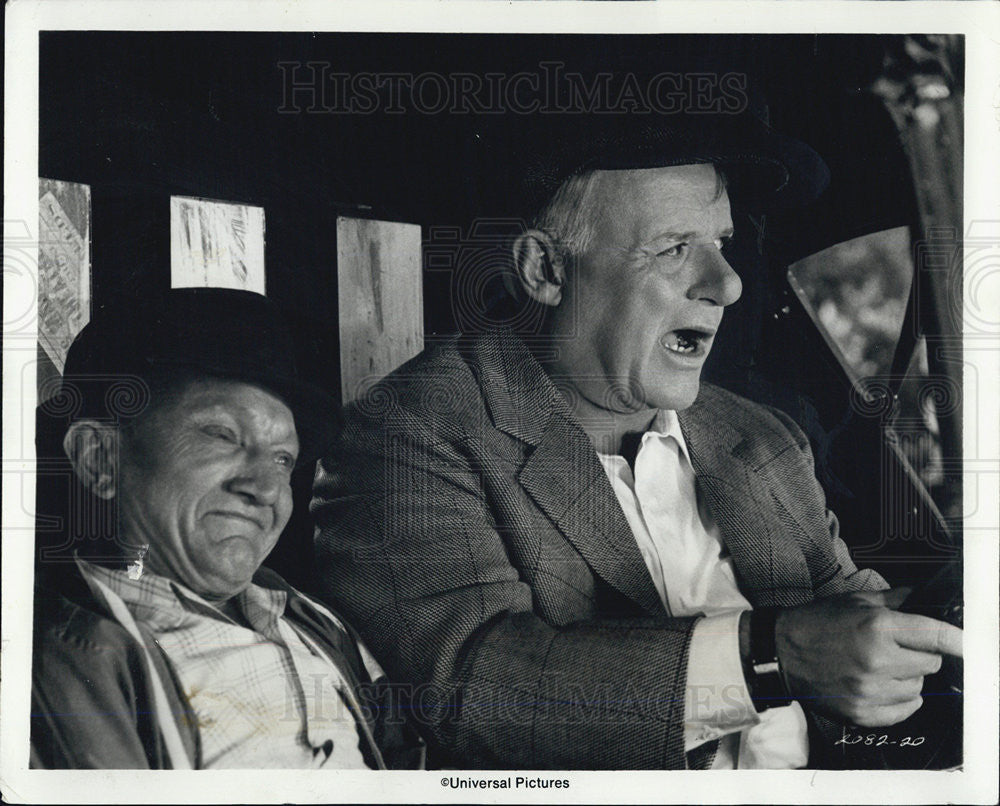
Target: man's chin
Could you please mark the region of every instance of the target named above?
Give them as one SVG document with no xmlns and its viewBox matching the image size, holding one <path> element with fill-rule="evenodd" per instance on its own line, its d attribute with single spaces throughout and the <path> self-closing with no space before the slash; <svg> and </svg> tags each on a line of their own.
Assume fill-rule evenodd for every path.
<svg viewBox="0 0 1000 806">
<path fill-rule="evenodd" d="M 700 388 L 700 377 L 692 380 L 686 380 L 666 386 L 660 389 L 654 398 L 647 398 L 652 408 L 681 411 L 691 406 L 697 398 Z"/>
<path fill-rule="evenodd" d="M 250 541 L 229 540 L 225 545 L 228 550 L 213 563 L 211 572 L 205 573 L 203 578 L 206 585 L 211 588 L 214 598 L 231 598 L 244 590 L 249 586 L 254 575 L 259 568 L 263 559 L 260 550 Z"/>
</svg>

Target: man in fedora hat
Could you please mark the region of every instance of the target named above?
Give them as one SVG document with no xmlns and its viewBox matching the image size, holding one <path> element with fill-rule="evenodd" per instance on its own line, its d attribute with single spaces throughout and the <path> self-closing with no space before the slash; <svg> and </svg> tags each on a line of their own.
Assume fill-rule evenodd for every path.
<svg viewBox="0 0 1000 806">
<path fill-rule="evenodd" d="M 89 540 L 98 529 L 73 534 L 82 545 L 69 572 L 56 575 L 57 591 L 37 590 L 31 744 L 31 766 L 49 768 L 379 768 L 416 763 L 420 744 L 387 705 L 381 672 L 345 621 L 262 566 L 293 511 L 290 478 L 295 465 L 316 458 L 338 419 L 336 402 L 298 378 L 291 339 L 271 302 L 251 292 L 202 288 L 170 291 L 158 299 L 98 310 L 71 346 L 65 365 L 62 396 L 75 403 L 62 444 L 78 481 L 96 499 L 105 503 L 115 550 L 97 553 Z"/>
<path fill-rule="evenodd" d="M 520 200 L 533 214 L 511 245 L 512 289 L 531 316 L 496 316 L 503 324 L 437 344 L 383 380 L 369 398 L 350 408 L 337 445 L 319 465 L 313 499 L 321 575 L 328 599 L 347 612 L 394 679 L 428 684 L 420 705 L 442 763 L 478 768 L 793 768 L 837 762 L 819 758 L 823 747 L 851 766 L 839 724 L 878 726 L 900 722 L 920 707 L 922 678 L 938 669 L 943 655 L 961 653 L 961 630 L 931 619 L 896 611 L 905 593 L 889 590 L 877 573 L 857 570 L 825 504 L 806 437 L 789 416 L 700 381 L 700 374 L 726 307 L 741 296 L 741 279 L 726 260 L 726 243 L 733 234 L 730 195 L 752 205 L 783 197 L 797 204 L 822 190 L 826 169 L 811 148 L 775 134 L 752 114 L 709 120 L 704 116 L 638 127 L 629 119 L 603 120 L 557 143 L 525 168 Z M 528 335 L 508 323 L 540 322 Z"/>
</svg>

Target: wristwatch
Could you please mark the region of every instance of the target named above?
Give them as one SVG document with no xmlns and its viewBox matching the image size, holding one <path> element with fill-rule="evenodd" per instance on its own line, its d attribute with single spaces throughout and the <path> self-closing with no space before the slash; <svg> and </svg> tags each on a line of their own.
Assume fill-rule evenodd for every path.
<svg viewBox="0 0 1000 806">
<path fill-rule="evenodd" d="M 770 708 L 786 706 L 793 702 L 783 678 L 776 649 L 775 626 L 778 612 L 778 608 L 759 608 L 750 612 L 749 662 L 747 666 L 747 680 L 753 702 L 757 711 L 762 712 Z"/>
</svg>

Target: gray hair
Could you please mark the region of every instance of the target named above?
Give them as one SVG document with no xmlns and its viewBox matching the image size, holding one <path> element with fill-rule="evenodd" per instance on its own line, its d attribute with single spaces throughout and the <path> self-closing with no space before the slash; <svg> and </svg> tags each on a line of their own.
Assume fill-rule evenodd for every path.
<svg viewBox="0 0 1000 806">
<path fill-rule="evenodd" d="M 563 183 L 533 221 L 533 227 L 549 234 L 563 253 L 570 258 L 576 257 L 588 249 L 593 238 L 596 216 L 594 206 L 595 190 L 599 183 L 599 172 L 594 169 L 572 176 Z"/>
<path fill-rule="evenodd" d="M 595 190 L 598 185 L 601 171 L 594 169 L 570 176 L 558 189 L 546 205 L 534 218 L 533 227 L 549 234 L 566 257 L 575 258 L 587 249 L 592 242 L 598 212 L 595 206 Z M 724 171 L 717 165 L 713 164 L 717 178 L 714 201 L 719 199 L 728 186 L 728 179 Z"/>
<path fill-rule="evenodd" d="M 587 249 L 592 241 L 596 216 L 594 197 L 599 178 L 596 169 L 572 176 L 563 182 L 546 204 L 531 221 L 531 228 L 544 231 L 552 238 L 558 250 L 570 263 Z M 524 292 L 515 267 L 511 265 L 503 275 L 503 282 L 508 294 L 516 300 L 523 300 Z"/>
<path fill-rule="evenodd" d="M 591 169 L 571 176 L 562 183 L 547 203 L 536 215 L 531 223 L 531 227 L 545 232 L 552 238 L 561 255 L 568 260 L 569 265 L 591 246 L 599 213 L 595 201 L 601 173 L 600 169 Z M 504 284 L 511 295 L 516 299 L 521 299 L 521 285 L 513 272 L 504 273 Z M 725 173 L 717 164 L 713 164 L 717 180 L 714 200 L 718 200 L 728 187 L 728 179 Z"/>
</svg>

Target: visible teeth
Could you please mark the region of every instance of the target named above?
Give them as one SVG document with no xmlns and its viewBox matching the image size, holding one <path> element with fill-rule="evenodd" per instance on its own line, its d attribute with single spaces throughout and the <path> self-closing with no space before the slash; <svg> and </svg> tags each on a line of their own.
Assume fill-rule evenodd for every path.
<svg viewBox="0 0 1000 806">
<path fill-rule="evenodd" d="M 697 341 L 679 332 L 671 332 L 660 341 L 665 348 L 678 353 L 689 353 L 694 352 L 697 348 Z"/>
</svg>

